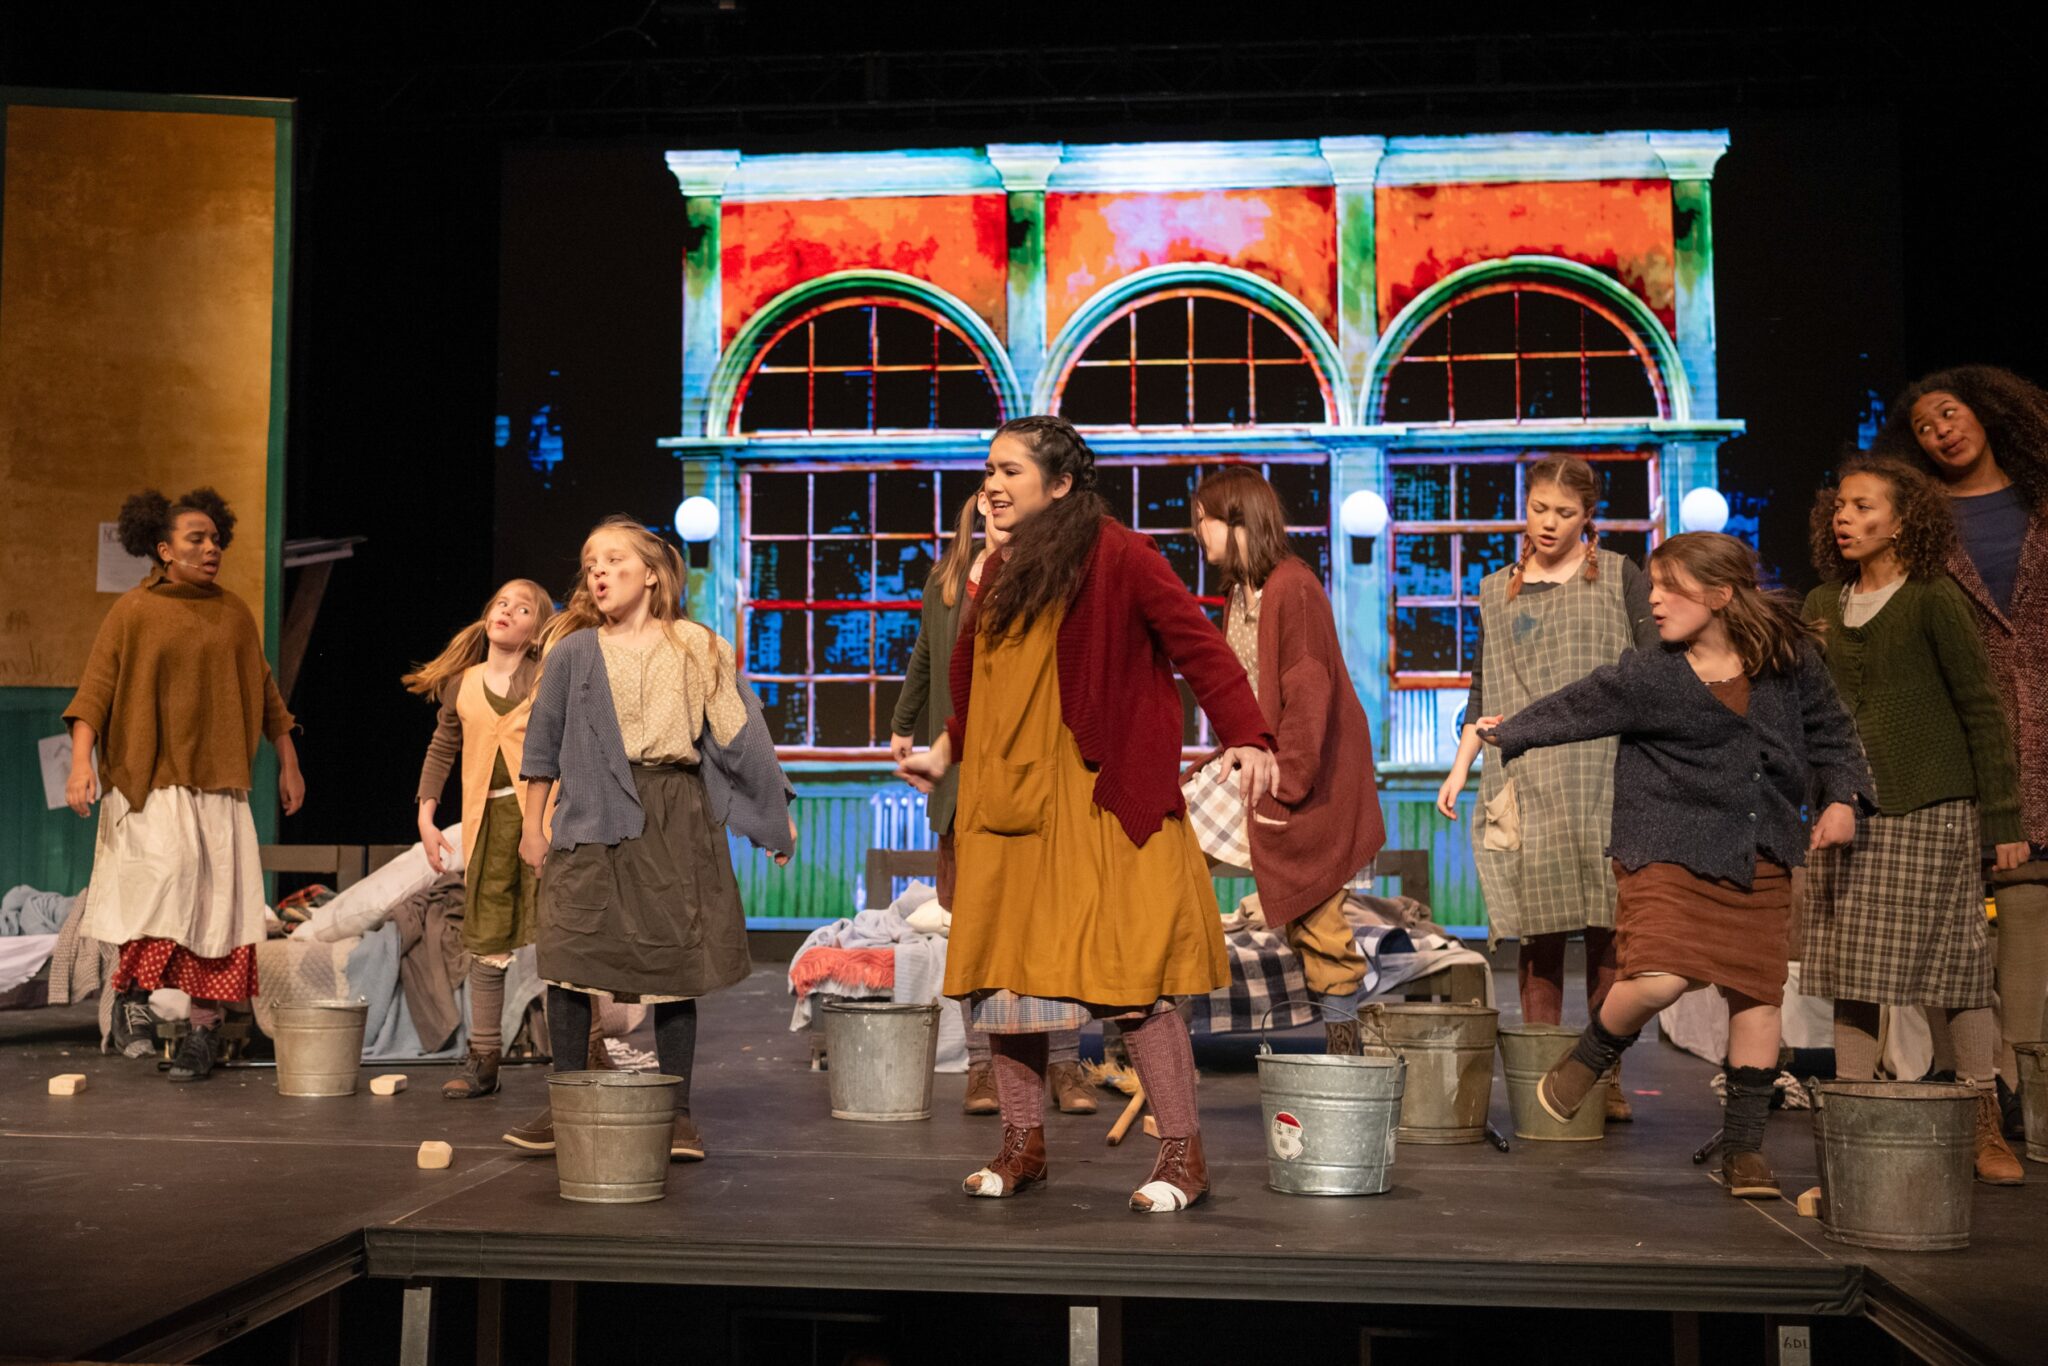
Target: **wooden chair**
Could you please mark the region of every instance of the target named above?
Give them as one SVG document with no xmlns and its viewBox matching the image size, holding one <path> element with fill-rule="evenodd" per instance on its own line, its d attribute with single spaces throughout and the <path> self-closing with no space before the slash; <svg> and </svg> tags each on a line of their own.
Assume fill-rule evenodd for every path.
<svg viewBox="0 0 2048 1366">
<path fill-rule="evenodd" d="M 938 856 L 936 850 L 911 850 L 871 849 L 866 853 L 864 909 L 887 908 L 895 899 L 894 884 L 897 879 L 921 879 L 936 882 Z"/>
</svg>

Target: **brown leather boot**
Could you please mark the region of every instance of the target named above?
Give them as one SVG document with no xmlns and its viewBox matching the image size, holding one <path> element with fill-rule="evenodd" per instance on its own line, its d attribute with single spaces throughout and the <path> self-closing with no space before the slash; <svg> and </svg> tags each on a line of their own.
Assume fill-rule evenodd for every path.
<svg viewBox="0 0 2048 1366">
<path fill-rule="evenodd" d="M 1771 1168 L 1762 1153 L 1754 1151 L 1724 1151 L 1722 1155 L 1722 1173 L 1724 1187 L 1731 1196 L 1747 1199 L 1782 1199 L 1782 1193 Z"/>
<path fill-rule="evenodd" d="M 535 1119 L 506 1131 L 501 1137 L 502 1141 L 527 1151 L 552 1153 L 556 1147 L 550 1107 L 542 1111 Z"/>
<path fill-rule="evenodd" d="M 992 1062 L 970 1063 L 966 1078 L 963 1112 L 969 1115 L 994 1115 L 1000 1113 L 1000 1103 L 994 1080 Z"/>
<path fill-rule="evenodd" d="M 1567 1053 L 1540 1080 L 1537 1087 L 1537 1098 L 1542 1109 L 1554 1120 L 1562 1124 L 1572 1120 L 1599 1081 L 1599 1077 L 1572 1053 Z"/>
<path fill-rule="evenodd" d="M 706 1147 L 692 1116 L 679 1114 L 674 1118 L 670 1154 L 671 1160 L 690 1161 L 702 1161 L 706 1155 Z"/>
<path fill-rule="evenodd" d="M 1978 1182 L 2002 1186 L 2017 1186 L 2024 1183 L 2024 1169 L 2002 1134 L 2002 1118 L 1994 1092 L 1987 1090 L 1978 1094 L 1975 1128 L 1975 1175 Z"/>
<path fill-rule="evenodd" d="M 1189 1208 L 1205 1199 L 1209 1188 L 1201 1137 L 1198 1132 L 1185 1137 L 1162 1139 L 1151 1177 L 1131 1196 L 1131 1209 L 1143 1213 L 1171 1213 Z"/>
<path fill-rule="evenodd" d="M 471 1048 L 461 1069 L 455 1077 L 444 1083 L 441 1092 L 444 1099 L 457 1100 L 480 1098 L 494 1094 L 499 1090 L 499 1071 L 502 1053 L 495 1049 L 486 1051 Z"/>
<path fill-rule="evenodd" d="M 1620 1064 L 1617 1063 L 1598 1079 L 1607 1086 L 1605 1103 L 1607 1123 L 1632 1123 L 1634 1117 L 1631 1103 L 1621 1084 Z"/>
<path fill-rule="evenodd" d="M 965 1179 L 962 1190 L 970 1196 L 986 1198 L 1007 1198 L 1046 1181 L 1048 1168 L 1042 1125 L 1023 1130 L 1005 1125 L 1001 1150 L 988 1164 Z"/>
<path fill-rule="evenodd" d="M 1062 1114 L 1095 1114 L 1099 1107 L 1090 1087 L 1086 1074 L 1079 1062 L 1062 1062 L 1048 1068 L 1048 1080 L 1051 1092 Z"/>
</svg>

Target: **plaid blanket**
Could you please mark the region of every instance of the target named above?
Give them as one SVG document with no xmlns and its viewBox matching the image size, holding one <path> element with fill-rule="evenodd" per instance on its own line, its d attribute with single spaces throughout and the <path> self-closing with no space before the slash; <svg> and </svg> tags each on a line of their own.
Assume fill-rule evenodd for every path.
<svg viewBox="0 0 2048 1366">
<path fill-rule="evenodd" d="M 1231 968 L 1231 983 L 1221 990 L 1189 1000 L 1187 1010 L 1189 1029 L 1214 1033 L 1244 1032 L 1258 1029 L 1271 1010 L 1270 1028 L 1294 1028 L 1316 1022 L 1320 1014 L 1311 1006 L 1299 957 L 1271 930 L 1246 927 L 1228 932 L 1225 937 Z M 1387 958 L 1416 956 L 1420 949 L 1406 930 L 1388 926 L 1358 927 L 1355 937 L 1368 965 L 1358 1000 L 1419 975 L 1412 971 L 1389 974 Z"/>
</svg>

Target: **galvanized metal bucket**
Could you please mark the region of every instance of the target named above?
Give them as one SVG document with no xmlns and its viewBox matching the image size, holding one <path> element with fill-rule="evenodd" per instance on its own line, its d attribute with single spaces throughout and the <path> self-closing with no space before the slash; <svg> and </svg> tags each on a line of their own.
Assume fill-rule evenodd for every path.
<svg viewBox="0 0 2048 1366">
<path fill-rule="evenodd" d="M 1967 1085 L 1911 1082 L 1830 1082 L 1820 1083 L 1814 1093 L 1814 1131 L 1821 1185 L 1821 1217 L 1825 1236 L 1839 1242 L 1884 1249 L 1931 1250 L 1963 1248 L 1969 1243 L 1974 1156 L 1974 1125 L 1979 1092 Z"/>
<path fill-rule="evenodd" d="M 1581 1031 L 1563 1025 L 1529 1024 L 1498 1028 L 1498 1038 L 1514 1131 L 1518 1137 L 1539 1141 L 1591 1141 L 1604 1139 L 1607 1083 L 1596 1082 L 1572 1121 L 1561 1125 L 1544 1111 L 1535 1094 L 1538 1083 L 1554 1064 L 1571 1050 Z"/>
<path fill-rule="evenodd" d="M 277 1008 L 274 1017 L 273 1041 L 275 1046 L 277 1095 L 298 1097 L 338 1097 L 356 1092 L 368 1009 L 366 1001 L 334 999 Z"/>
<path fill-rule="evenodd" d="M 565 1200 L 593 1203 L 642 1203 L 664 1198 L 673 1136 L 678 1078 L 660 1074 L 580 1071 L 551 1073 L 548 1078 L 559 1192 Z"/>
<path fill-rule="evenodd" d="M 933 1078 L 941 1004 L 906 1004 L 873 1000 L 832 1000 L 824 1004 L 831 1115 L 838 1119 L 869 1122 L 903 1122 L 929 1119 L 932 1109 Z"/>
<path fill-rule="evenodd" d="M 2016 1045 L 2017 1065 L 2025 1128 L 2025 1155 L 2031 1161 L 2048 1163 L 2048 1042 L 2029 1042 Z"/>
<path fill-rule="evenodd" d="M 1285 1194 L 1318 1196 L 1376 1195 L 1389 1189 L 1407 1070 L 1405 1059 L 1382 1041 L 1370 1055 L 1275 1054 L 1263 1040 L 1257 1060 L 1267 1149 L 1269 1188 Z"/>
<path fill-rule="evenodd" d="M 1493 1079 L 1493 1061 L 1498 1035 L 1498 1010 L 1469 1004 L 1393 1003 L 1367 1007 L 1367 1017 L 1376 1019 L 1390 1045 L 1406 1060 L 1407 1068 L 1398 1135 L 1400 1142 L 1424 1144 L 1476 1143 L 1484 1139 Z"/>
</svg>

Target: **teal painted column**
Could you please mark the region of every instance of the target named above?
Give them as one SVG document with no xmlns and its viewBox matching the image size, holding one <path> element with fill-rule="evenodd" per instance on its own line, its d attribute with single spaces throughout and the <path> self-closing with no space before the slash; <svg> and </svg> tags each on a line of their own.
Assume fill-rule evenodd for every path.
<svg viewBox="0 0 2048 1366">
<path fill-rule="evenodd" d="M 1371 363 L 1379 338 L 1376 277 L 1376 212 L 1374 186 L 1386 145 L 1382 137 L 1321 138 L 1318 146 L 1335 182 L 1338 277 L 1338 345 L 1357 411 L 1340 415 L 1340 425 L 1362 424 L 1370 401 L 1367 391 Z"/>
<path fill-rule="evenodd" d="M 683 342 L 680 434 L 687 437 L 720 435 L 708 429 L 708 398 L 722 347 L 722 303 L 721 228 L 722 198 L 726 183 L 741 159 L 738 151 L 675 151 L 667 154 L 667 162 L 684 196 L 686 218 L 683 269 Z"/>
<path fill-rule="evenodd" d="M 1666 442 L 1661 451 L 1659 472 L 1663 500 L 1662 519 L 1665 535 L 1677 534 L 1683 530 L 1680 518 L 1682 499 L 1687 492 L 1698 486 L 1716 487 L 1718 475 L 1718 443 L 1705 441 Z"/>
<path fill-rule="evenodd" d="M 1389 614 L 1389 578 L 1393 549 L 1389 532 L 1376 538 L 1371 564 L 1353 564 L 1350 538 L 1342 532 L 1341 511 L 1345 498 L 1363 490 L 1390 497 L 1384 451 L 1376 445 L 1334 444 L 1330 452 L 1330 504 L 1333 571 L 1332 600 L 1342 650 L 1355 688 L 1372 726 L 1377 761 L 1385 762 L 1390 731 Z"/>
<path fill-rule="evenodd" d="M 1726 133 L 1648 134 L 1653 149 L 1665 165 L 1671 181 L 1674 241 L 1674 292 L 1675 338 L 1690 393 L 1690 411 L 1673 411 L 1673 418 L 1711 419 L 1719 416 L 1711 205 L 1711 180 L 1715 166 L 1729 144 Z"/>
<path fill-rule="evenodd" d="M 1043 376 L 1048 341 L 1045 266 L 1045 206 L 1048 181 L 1063 157 L 1062 144 L 989 144 L 985 153 L 1001 177 L 1007 195 L 1008 240 L 1005 343 L 1022 402 L 1034 408 L 1050 406 L 1040 384 L 1049 385 L 1053 377 Z"/>
<path fill-rule="evenodd" d="M 719 509 L 719 532 L 708 545 L 708 566 L 689 571 L 688 600 L 691 617 L 739 645 L 739 575 L 744 533 L 737 466 L 730 449 L 714 448 L 680 452 L 682 497 L 703 496 Z"/>
</svg>

